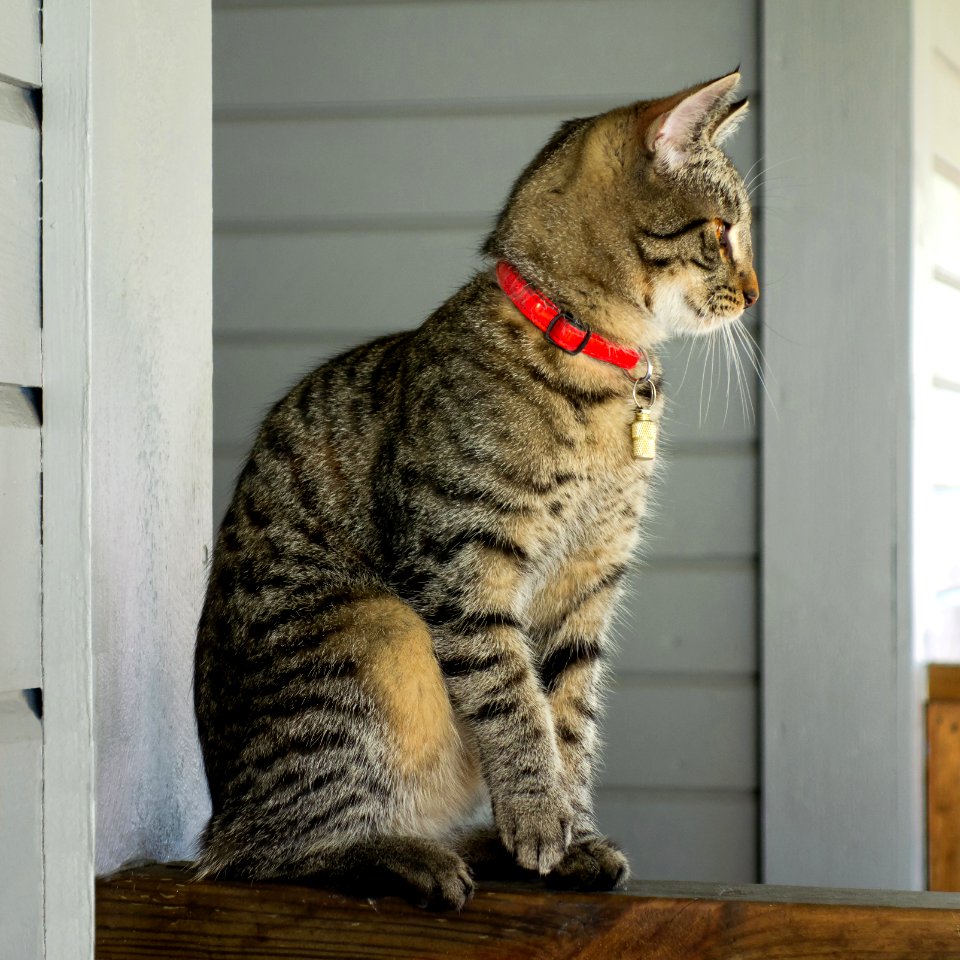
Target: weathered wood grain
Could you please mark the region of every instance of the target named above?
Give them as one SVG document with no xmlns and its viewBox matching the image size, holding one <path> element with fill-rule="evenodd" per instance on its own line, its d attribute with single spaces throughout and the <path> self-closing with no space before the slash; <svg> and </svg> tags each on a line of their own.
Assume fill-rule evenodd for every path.
<svg viewBox="0 0 960 960">
<path fill-rule="evenodd" d="M 462 914 L 423 912 L 391 898 L 375 902 L 348 899 L 332 893 L 296 885 L 190 882 L 173 870 L 158 868 L 125 873 L 97 883 L 97 957 L 101 960 L 176 957 L 180 960 L 225 960 L 229 958 L 416 958 L 420 960 L 450 957 L 468 960 L 571 958 L 605 960 L 613 958 L 680 958 L 687 960 L 790 960 L 796 958 L 879 960 L 937 960 L 956 955 L 958 939 L 955 909 L 777 902 L 773 900 L 722 900 L 717 887 L 712 894 L 643 896 L 634 891 L 617 894 L 556 893 L 539 886 L 494 885 L 481 889 Z"/>
<path fill-rule="evenodd" d="M 929 702 L 940 701 L 960 701 L 960 665 L 942 663 L 944 664 L 929 664 L 928 669 L 928 698 Z"/>
<path fill-rule="evenodd" d="M 927 729 L 928 743 L 927 766 L 927 815 L 929 888 L 935 891 L 960 891 L 960 699 L 932 701 L 927 705 Z"/>
</svg>

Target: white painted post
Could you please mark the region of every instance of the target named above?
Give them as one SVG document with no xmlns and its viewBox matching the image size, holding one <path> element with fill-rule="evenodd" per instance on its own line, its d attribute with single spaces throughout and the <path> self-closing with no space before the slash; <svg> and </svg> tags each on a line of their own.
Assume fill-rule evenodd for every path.
<svg viewBox="0 0 960 960">
<path fill-rule="evenodd" d="M 763 880 L 775 883 L 917 889 L 922 884 L 920 714 L 910 632 L 910 96 L 911 4 L 892 0 L 766 0 L 764 7 L 764 159 L 772 174 L 765 189 L 765 338 L 775 409 L 766 410 L 763 428 Z"/>
<path fill-rule="evenodd" d="M 86 958 L 92 956 L 94 835 L 99 869 L 109 870 L 131 857 L 183 855 L 204 816 L 205 795 L 190 706 L 193 637 L 210 537 L 211 321 L 211 47 L 209 3 L 196 0 L 131 5 L 105 0 L 47 0 L 44 12 L 44 297 L 44 836 L 47 957 Z"/>
</svg>

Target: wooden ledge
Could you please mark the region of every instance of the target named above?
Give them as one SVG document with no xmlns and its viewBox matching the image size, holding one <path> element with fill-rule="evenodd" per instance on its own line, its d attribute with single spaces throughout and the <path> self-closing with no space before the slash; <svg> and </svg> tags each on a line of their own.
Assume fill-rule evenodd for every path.
<svg viewBox="0 0 960 960">
<path fill-rule="evenodd" d="M 236 958 L 397 958 L 478 960 L 538 958 L 682 958 L 686 960 L 783 960 L 787 958 L 940 960 L 960 955 L 960 896 L 945 894 L 879 894 L 873 891 L 826 891 L 810 889 L 669 884 L 634 884 L 628 891 L 609 894 L 559 893 L 534 885 L 483 884 L 462 914 L 426 913 L 391 897 L 373 903 L 299 885 L 190 881 L 181 869 L 159 866 L 125 871 L 97 881 L 96 956 L 100 960 L 176 957 L 180 960 Z"/>
</svg>

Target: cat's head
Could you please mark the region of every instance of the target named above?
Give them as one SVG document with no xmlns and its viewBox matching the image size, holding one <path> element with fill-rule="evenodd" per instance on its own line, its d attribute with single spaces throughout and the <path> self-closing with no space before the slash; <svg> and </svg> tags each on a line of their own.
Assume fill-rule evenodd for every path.
<svg viewBox="0 0 960 960">
<path fill-rule="evenodd" d="M 705 333 L 738 316 L 759 297 L 750 233 L 751 207 L 742 179 L 720 147 L 747 113 L 747 100 L 734 101 L 740 73 L 736 72 L 656 101 L 644 101 L 594 117 L 566 122 L 517 180 L 483 252 L 512 262 L 528 279 L 575 311 L 605 314 L 614 333 L 649 342 L 673 332 Z"/>
</svg>

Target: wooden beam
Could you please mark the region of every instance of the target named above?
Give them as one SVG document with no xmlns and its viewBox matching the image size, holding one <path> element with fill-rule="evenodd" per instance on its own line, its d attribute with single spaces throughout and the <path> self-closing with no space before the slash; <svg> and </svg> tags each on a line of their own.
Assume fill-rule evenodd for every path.
<svg viewBox="0 0 960 960">
<path fill-rule="evenodd" d="M 927 761 L 927 811 L 929 888 L 936 891 L 960 891 L 960 764 L 960 700 L 931 701 L 927 707 L 928 756 Z"/>
<path fill-rule="evenodd" d="M 886 895 L 883 906 L 863 902 L 875 892 L 785 891 L 774 888 L 716 888 L 663 885 L 665 893 L 651 896 L 652 888 L 641 884 L 618 894 L 558 893 L 536 885 L 484 884 L 462 914 L 429 913 L 392 898 L 377 901 L 357 900 L 305 886 L 191 881 L 186 873 L 166 866 L 122 872 L 97 883 L 96 954 L 99 960 L 177 956 L 178 960 L 237 958 L 418 958 L 456 957 L 462 960 L 505 958 L 683 958 L 687 960 L 769 960 L 850 958 L 933 960 L 957 954 L 959 897 L 943 895 Z"/>
<path fill-rule="evenodd" d="M 928 669 L 928 698 L 929 702 L 938 701 L 960 701 L 960 665 L 950 664 L 929 664 Z"/>
</svg>

